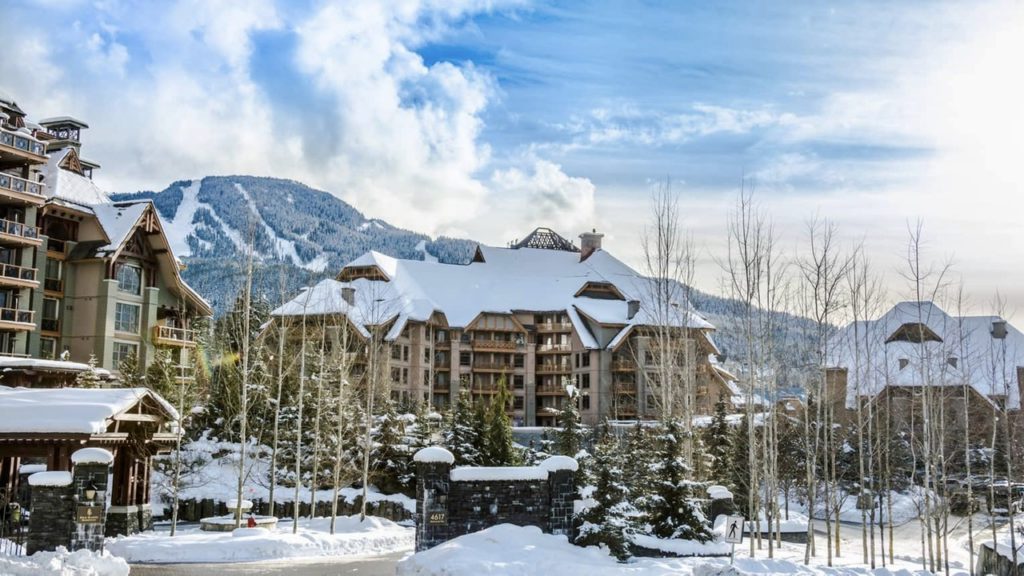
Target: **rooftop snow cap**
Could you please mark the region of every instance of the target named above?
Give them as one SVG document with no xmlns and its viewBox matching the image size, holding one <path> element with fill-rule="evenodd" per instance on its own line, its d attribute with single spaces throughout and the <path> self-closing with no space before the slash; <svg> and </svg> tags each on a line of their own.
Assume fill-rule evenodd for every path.
<svg viewBox="0 0 1024 576">
<path fill-rule="evenodd" d="M 452 453 L 446 449 L 438 446 L 432 446 L 418 450 L 413 458 L 415 462 L 432 463 L 444 463 L 450 465 L 454 463 L 454 457 Z"/>
<path fill-rule="evenodd" d="M 94 447 L 80 449 L 71 455 L 71 461 L 75 464 L 111 464 L 114 459 L 113 453 L 105 449 Z"/>
<path fill-rule="evenodd" d="M 596 229 L 592 229 L 589 233 L 585 232 L 580 235 L 581 244 L 581 251 L 580 260 L 581 262 L 585 260 L 594 252 L 601 249 L 603 234 L 596 232 Z"/>
</svg>

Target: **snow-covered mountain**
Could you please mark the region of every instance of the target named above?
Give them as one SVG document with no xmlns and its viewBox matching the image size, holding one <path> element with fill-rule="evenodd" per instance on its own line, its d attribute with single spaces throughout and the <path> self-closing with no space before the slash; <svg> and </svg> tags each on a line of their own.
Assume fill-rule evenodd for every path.
<svg viewBox="0 0 1024 576">
<path fill-rule="evenodd" d="M 332 195 L 290 180 L 245 176 L 220 176 L 176 182 L 161 191 L 111 195 L 114 201 L 149 197 L 165 221 L 165 231 L 176 255 L 188 265 L 183 276 L 221 312 L 227 308 L 241 285 L 241 264 L 251 237 L 258 257 L 264 265 L 257 281 L 262 293 L 272 302 L 280 297 L 282 279 L 289 293 L 311 280 L 336 273 L 343 264 L 371 249 L 400 258 L 429 259 L 455 263 L 468 261 L 476 244 L 469 241 L 441 237 L 433 239 L 423 234 L 397 228 L 381 220 L 367 218 L 353 207 Z"/>
</svg>

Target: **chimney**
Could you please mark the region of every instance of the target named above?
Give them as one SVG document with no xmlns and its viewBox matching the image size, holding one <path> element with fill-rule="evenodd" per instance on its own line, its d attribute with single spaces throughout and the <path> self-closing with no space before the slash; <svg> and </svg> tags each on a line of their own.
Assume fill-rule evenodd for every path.
<svg viewBox="0 0 1024 576">
<path fill-rule="evenodd" d="M 356 304 L 354 302 L 355 298 L 355 288 L 349 287 L 342 287 L 342 298 L 348 305 L 353 306 Z"/>
<path fill-rule="evenodd" d="M 603 234 L 597 233 L 595 228 L 589 233 L 584 233 L 579 236 L 581 243 L 581 251 L 580 260 L 581 262 L 585 260 L 595 251 L 601 249 Z"/>
<path fill-rule="evenodd" d="M 952 357 L 952 356 L 947 359 L 947 364 L 953 368 L 958 368 L 958 358 L 956 357 Z"/>
<path fill-rule="evenodd" d="M 1002 340 L 1006 338 L 1008 332 L 1007 327 L 1007 323 L 1004 319 L 993 320 L 992 325 L 991 334 L 994 339 L 998 339 Z"/>
<path fill-rule="evenodd" d="M 898 363 L 899 361 L 899 369 L 902 370 L 908 366 L 909 364 L 909 359 L 905 358 L 899 358 Z"/>
<path fill-rule="evenodd" d="M 640 302 L 637 300 L 629 300 L 627 303 L 628 319 L 633 319 L 635 315 L 639 312 L 639 308 Z"/>
</svg>

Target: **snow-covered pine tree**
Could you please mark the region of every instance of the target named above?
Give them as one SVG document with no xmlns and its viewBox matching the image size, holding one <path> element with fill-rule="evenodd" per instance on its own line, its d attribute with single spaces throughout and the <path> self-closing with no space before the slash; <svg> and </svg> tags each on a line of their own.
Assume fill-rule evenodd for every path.
<svg viewBox="0 0 1024 576">
<path fill-rule="evenodd" d="M 119 381 L 121 386 L 128 388 L 134 388 L 146 386 L 145 372 L 139 364 L 137 354 L 133 351 L 119 363 L 118 368 L 120 375 Z"/>
<path fill-rule="evenodd" d="M 511 396 L 506 385 L 505 379 L 503 376 L 499 381 L 497 394 L 492 400 L 487 412 L 486 427 L 486 451 L 485 464 L 492 466 L 510 466 L 516 464 L 517 456 L 514 446 L 510 419 L 506 411 L 511 407 Z"/>
<path fill-rule="evenodd" d="M 579 529 L 575 544 L 583 546 L 599 545 L 607 548 L 609 552 L 621 561 L 628 559 L 631 555 L 629 544 L 629 531 L 638 513 L 632 503 L 629 489 L 623 481 L 622 455 L 617 441 L 608 434 L 596 447 L 592 469 L 595 483 L 595 487 L 592 497 L 596 502 L 578 515 Z"/>
<path fill-rule="evenodd" d="M 387 494 L 400 492 L 403 487 L 403 480 L 407 475 L 410 464 L 408 448 L 404 442 L 404 427 L 396 412 L 393 402 L 389 400 L 384 403 L 382 414 L 376 418 L 377 424 L 373 434 L 373 450 L 371 458 L 376 477 L 375 483 L 382 492 Z"/>
<path fill-rule="evenodd" d="M 97 388 L 100 384 L 100 380 L 96 370 L 98 362 L 94 354 L 90 354 L 88 362 L 89 369 L 78 373 L 75 380 L 76 387 L 83 388 Z"/>
<path fill-rule="evenodd" d="M 480 465 L 480 454 L 479 447 L 481 442 L 475 426 L 474 409 L 467 391 L 463 391 L 459 396 L 449 415 L 443 434 L 444 445 L 455 456 L 455 465 Z"/>
<path fill-rule="evenodd" d="M 556 434 L 554 449 L 558 454 L 575 457 L 582 447 L 582 432 L 578 407 L 574 397 L 571 395 L 563 405 L 558 417 L 559 429 Z"/>
<path fill-rule="evenodd" d="M 486 405 L 480 400 L 473 401 L 472 424 L 476 441 L 476 448 L 479 455 L 479 465 L 487 465 L 489 461 L 489 444 L 487 434 L 488 411 Z"/>
<path fill-rule="evenodd" d="M 684 431 L 678 420 L 672 419 L 664 423 L 657 444 L 658 448 L 657 463 L 654 472 L 653 492 L 648 501 L 647 513 L 654 535 L 663 538 L 693 540 L 705 542 L 711 538 L 710 528 L 695 496 L 704 492 L 706 485 L 692 480 L 692 469 L 684 460 L 683 453 L 685 442 Z"/>
<path fill-rule="evenodd" d="M 724 399 L 720 397 L 715 405 L 713 417 L 710 426 L 703 432 L 705 451 L 710 461 L 710 466 L 706 477 L 710 482 L 721 485 L 726 485 L 730 484 L 729 464 L 732 453 L 732 432 L 727 421 L 727 409 Z"/>
<path fill-rule="evenodd" d="M 750 462 L 747 456 L 749 447 L 749 420 L 745 414 L 739 427 L 731 431 L 730 453 L 727 459 L 727 466 L 725 472 L 728 479 L 725 485 L 732 491 L 736 505 L 742 507 L 744 503 L 748 502 L 751 493 L 750 480 Z"/>
<path fill-rule="evenodd" d="M 646 507 L 646 500 L 651 496 L 655 479 L 654 475 L 658 464 L 652 449 L 654 438 L 647 427 L 639 421 L 628 432 L 624 453 L 630 455 L 623 461 L 623 477 L 626 484 L 630 488 L 633 501 L 638 508 L 642 509 Z"/>
</svg>

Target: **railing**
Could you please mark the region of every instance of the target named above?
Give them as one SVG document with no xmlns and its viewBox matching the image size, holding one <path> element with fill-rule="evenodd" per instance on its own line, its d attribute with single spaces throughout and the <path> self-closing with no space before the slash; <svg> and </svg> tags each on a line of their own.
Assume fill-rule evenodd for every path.
<svg viewBox="0 0 1024 576">
<path fill-rule="evenodd" d="M 23 358 L 29 358 L 32 356 L 26 353 L 4 352 L 0 352 L 0 357 Z"/>
<path fill-rule="evenodd" d="M 436 369 L 450 369 L 450 363 L 449 359 L 445 358 L 446 359 L 435 359 L 432 366 Z"/>
<path fill-rule="evenodd" d="M 45 198 L 44 189 L 44 184 L 37 182 L 33 182 L 29 180 L 5 173 L 0 173 L 0 190 L 6 190 L 18 193 L 35 195 L 41 198 Z"/>
<path fill-rule="evenodd" d="M 59 319 L 51 318 L 43 318 L 40 324 L 42 331 L 56 332 L 60 332 L 60 323 Z"/>
<path fill-rule="evenodd" d="M 568 352 L 571 350 L 571 346 L 568 344 L 542 344 L 538 346 L 538 352 Z"/>
<path fill-rule="evenodd" d="M 636 386 L 631 384 L 615 384 L 613 388 L 615 393 L 617 394 L 636 395 Z"/>
<path fill-rule="evenodd" d="M 546 385 L 542 386 L 536 386 L 536 395 L 564 395 L 566 391 L 564 387 L 561 386 Z"/>
<path fill-rule="evenodd" d="M 7 322 L 12 322 L 28 324 L 34 324 L 34 311 L 9 308 L 0 308 L 0 321 Z"/>
<path fill-rule="evenodd" d="M 536 327 L 539 332 L 565 332 L 572 331 L 573 327 L 570 322 L 544 322 L 536 324 Z"/>
<path fill-rule="evenodd" d="M 19 222 L 4 219 L 0 219 L 0 234 L 5 234 L 10 236 L 14 236 L 31 240 L 38 240 L 40 235 L 38 227 Z"/>
<path fill-rule="evenodd" d="M 33 268 L 24 267 L 11 264 L 0 263 L 0 275 L 4 278 L 21 280 L 24 281 L 35 282 L 37 270 Z"/>
<path fill-rule="evenodd" d="M 66 253 L 66 241 L 53 238 L 48 238 L 47 252 Z"/>
<path fill-rule="evenodd" d="M 518 346 L 517 342 L 509 340 L 497 340 L 477 339 L 472 341 L 472 345 L 474 349 L 501 350 L 515 350 Z"/>
<path fill-rule="evenodd" d="M 0 128 L 0 145 L 45 158 L 45 144 L 31 136 L 26 135 L 7 128 Z"/>
<path fill-rule="evenodd" d="M 186 329 L 160 325 L 153 327 L 153 338 L 160 344 L 183 345 L 191 345 L 195 343 L 195 331 Z"/>
<path fill-rule="evenodd" d="M 499 388 L 498 384 L 475 384 L 470 387 L 470 391 L 472 394 L 483 393 L 497 393 Z"/>
<path fill-rule="evenodd" d="M 450 390 L 450 383 L 448 382 L 435 382 L 433 386 L 434 390 L 446 390 L 444 391 Z"/>
<path fill-rule="evenodd" d="M 63 292 L 63 281 L 60 279 L 48 278 L 44 278 L 44 290 L 48 291 L 59 292 Z"/>
<path fill-rule="evenodd" d="M 444 340 L 438 340 L 434 342 L 434 349 L 449 349 L 451 346 L 451 341 L 446 339 Z"/>
<path fill-rule="evenodd" d="M 629 360 L 614 360 L 611 364 L 611 371 L 636 371 L 636 365 L 633 361 Z"/>
<path fill-rule="evenodd" d="M 479 361 L 471 365 L 474 370 L 477 370 L 512 371 L 513 369 L 512 364 L 500 362 L 491 362 Z"/>
<path fill-rule="evenodd" d="M 571 366 L 566 364 L 548 364 L 540 363 L 536 365 L 535 373 L 540 374 L 565 373 L 571 372 Z"/>
</svg>

